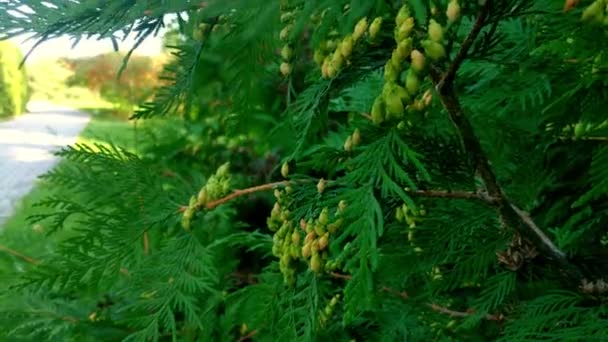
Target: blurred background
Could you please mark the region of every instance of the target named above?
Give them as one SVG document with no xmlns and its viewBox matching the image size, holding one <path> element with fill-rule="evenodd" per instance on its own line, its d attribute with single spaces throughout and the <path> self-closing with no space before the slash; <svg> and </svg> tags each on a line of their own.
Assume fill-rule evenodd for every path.
<svg viewBox="0 0 608 342">
<path fill-rule="evenodd" d="M 164 31 L 159 36 L 150 38 L 144 41 L 133 54 L 131 61 L 119 80 L 116 76 L 125 56 L 135 42 L 132 37 L 127 37 L 119 46 L 119 50 L 115 52 L 111 40 L 80 40 L 76 46 L 68 37 L 57 38 L 44 42 L 32 50 L 36 41 L 28 37 L 21 36 L 0 43 L 0 67 L 3 73 L 0 95 L 0 116 L 5 118 L 18 115 L 26 111 L 29 102 L 38 107 L 45 102 L 69 107 L 102 111 L 117 117 L 127 117 L 136 104 L 147 99 L 156 85 L 156 77 L 168 55 L 163 48 Z M 18 68 L 24 56 L 27 56 L 24 67 Z"/>
</svg>

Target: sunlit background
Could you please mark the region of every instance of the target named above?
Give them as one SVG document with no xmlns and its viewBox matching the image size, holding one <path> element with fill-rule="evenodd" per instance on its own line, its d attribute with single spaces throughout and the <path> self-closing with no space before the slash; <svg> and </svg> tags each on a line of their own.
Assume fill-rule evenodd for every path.
<svg viewBox="0 0 608 342">
<path fill-rule="evenodd" d="M 62 37 L 47 41 L 37 46 L 26 62 L 31 63 L 41 59 L 54 59 L 63 57 L 76 58 L 93 56 L 114 51 L 112 43 L 109 39 L 100 40 L 88 39 L 82 39 L 75 47 L 70 39 L 66 37 Z M 161 38 L 163 33 L 161 31 L 157 37 L 149 37 L 136 49 L 136 54 L 150 56 L 158 55 L 162 50 L 162 42 Z M 28 37 L 21 36 L 10 39 L 15 43 L 19 45 L 24 55 L 29 52 L 36 42 L 35 40 L 28 39 Z M 120 51 L 125 52 L 129 50 L 135 42 L 132 36 L 119 44 Z"/>
</svg>

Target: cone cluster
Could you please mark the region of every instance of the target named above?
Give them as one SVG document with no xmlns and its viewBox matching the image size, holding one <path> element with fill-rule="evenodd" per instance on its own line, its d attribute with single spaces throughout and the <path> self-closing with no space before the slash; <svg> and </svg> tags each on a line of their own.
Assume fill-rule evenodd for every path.
<svg viewBox="0 0 608 342">
<path fill-rule="evenodd" d="M 357 127 L 350 136 L 348 136 L 344 143 L 344 149 L 347 153 L 351 151 L 353 147 L 355 147 L 361 143 L 361 135 L 360 131 Z"/>
<path fill-rule="evenodd" d="M 337 37 L 337 31 L 330 32 L 330 38 L 324 42 L 315 50 L 314 57 L 315 62 L 321 67 L 322 77 L 328 79 L 336 77 L 343 68 L 350 63 L 350 59 L 354 49 L 364 36 L 368 26 L 367 18 L 362 18 L 357 23 L 351 33 L 341 38 Z"/>
<path fill-rule="evenodd" d="M 281 5 L 281 16 L 280 18 L 283 28 L 280 32 L 279 37 L 283 44 L 280 54 L 281 54 L 282 62 L 280 66 L 280 72 L 285 77 L 291 75 L 293 67 L 294 51 L 294 46 L 292 36 L 294 25 L 294 20 L 296 12 L 296 8 L 293 8 L 287 5 Z"/>
<path fill-rule="evenodd" d="M 608 14 L 607 16 L 608 8 L 608 0 L 596 0 L 585 8 L 582 14 L 581 19 L 584 21 L 604 25 L 608 25 Z"/>
<path fill-rule="evenodd" d="M 229 173 L 229 163 L 225 163 L 216 170 L 216 173 L 209 178 L 206 183 L 200 190 L 197 196 L 191 196 L 188 207 L 184 210 L 182 218 L 182 228 L 189 231 L 191 227 L 191 221 L 194 213 L 207 205 L 207 203 L 214 201 L 226 195 L 230 189 L 231 183 L 231 177 Z"/>
<path fill-rule="evenodd" d="M 291 287 L 295 282 L 295 270 L 296 266 L 295 262 L 300 256 L 301 236 L 299 231 L 295 227 L 293 216 L 288 208 L 291 203 L 291 199 L 289 195 L 292 191 L 291 187 L 287 187 L 283 190 L 275 189 L 275 195 L 276 201 L 267 222 L 268 228 L 275 233 L 273 236 L 273 244 L 272 251 L 273 255 L 279 258 L 279 267 L 284 278 L 284 282 Z"/>
<path fill-rule="evenodd" d="M 384 86 L 382 92 L 374 101 L 371 111 L 371 119 L 376 124 L 380 124 L 386 121 L 396 121 L 398 128 L 405 128 L 406 124 L 412 125 L 405 115 L 406 111 L 409 113 L 424 112 L 432 100 L 432 92 L 428 90 L 422 90 L 422 81 L 426 76 L 428 63 L 439 61 L 446 57 L 446 53 L 444 45 L 444 28 L 434 19 L 429 19 L 426 39 L 415 41 L 413 33 L 416 27 L 416 23 L 407 5 L 403 5 L 395 17 L 395 24 L 394 37 L 396 46 L 384 68 Z M 452 13 L 457 2 L 452 0 Z M 409 63 L 409 67 L 404 68 Z"/>
<path fill-rule="evenodd" d="M 300 227 L 306 235 L 304 241 L 301 251 L 301 255 L 308 263 L 310 269 L 316 273 L 322 273 L 326 266 L 326 262 L 328 258 L 328 249 L 331 237 L 342 227 L 343 223 L 342 213 L 346 205 L 345 202 L 341 201 L 331 221 L 328 207 L 323 208 L 317 218 L 310 219 L 307 221 L 301 220 Z"/>
<path fill-rule="evenodd" d="M 421 251 L 421 249 L 415 245 L 415 239 L 414 235 L 417 223 L 426 215 L 426 210 L 422 204 L 421 204 L 419 209 L 410 208 L 403 202 L 402 206 L 398 207 L 395 212 L 395 217 L 398 222 L 406 224 L 407 228 L 408 235 L 408 239 L 410 246 L 414 247 L 414 251 Z"/>
<path fill-rule="evenodd" d="M 292 191 L 288 186 L 284 190 L 275 189 L 276 202 L 267 221 L 268 228 L 274 232 L 272 253 L 280 259 L 279 266 L 281 272 L 287 285 L 292 286 L 295 282 L 295 275 L 298 261 L 305 261 L 313 272 L 322 273 L 325 268 L 331 236 L 339 230 L 343 223 L 341 215 L 346 206 L 344 201 L 340 202 L 336 211 L 331 220 L 328 206 L 323 208 L 317 217 L 307 219 L 301 218 L 298 224 L 288 208 L 293 203 L 289 195 Z"/>
<path fill-rule="evenodd" d="M 338 303 L 341 298 L 341 294 L 335 294 L 327 304 L 324 309 L 320 311 L 319 316 L 319 322 L 322 327 L 326 326 L 327 323 L 332 316 Z"/>
</svg>

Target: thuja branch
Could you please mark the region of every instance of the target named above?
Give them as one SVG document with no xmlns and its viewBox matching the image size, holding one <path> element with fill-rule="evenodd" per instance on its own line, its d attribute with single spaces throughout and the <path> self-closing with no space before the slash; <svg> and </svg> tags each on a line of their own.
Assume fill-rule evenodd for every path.
<svg viewBox="0 0 608 342">
<path fill-rule="evenodd" d="M 235 190 L 234 192 L 224 197 L 214 201 L 208 202 L 205 206 L 206 209 L 212 209 L 220 205 L 242 196 L 258 192 L 268 191 L 273 189 L 278 186 L 289 184 L 287 181 L 281 181 L 279 182 L 274 182 L 239 190 Z"/>
<path fill-rule="evenodd" d="M 439 313 L 446 314 L 452 317 L 467 317 L 473 315 L 475 311 L 471 310 L 465 312 L 453 310 L 435 303 L 426 303 L 425 305 L 430 308 L 434 311 Z M 399 291 L 389 287 L 382 287 L 382 291 L 390 294 L 400 298 L 406 300 L 410 298 L 406 291 Z M 331 272 L 330 275 L 331 276 L 338 279 L 348 280 L 352 280 L 352 276 L 348 274 L 343 274 L 335 272 Z M 500 314 L 487 314 L 484 316 L 486 320 L 496 321 L 500 321 L 505 318 Z"/>
<path fill-rule="evenodd" d="M 475 169 L 482 179 L 489 196 L 496 199 L 495 207 L 504 222 L 530 241 L 534 246 L 559 264 L 568 278 L 576 283 L 580 283 L 583 278 L 581 270 L 575 265 L 569 262 L 564 254 L 543 232 L 526 213 L 520 210 L 508 200 L 498 182 L 495 174 L 477 136 L 470 122 L 464 113 L 454 89 L 454 78 L 460 66 L 466 57 L 471 47 L 486 23 L 492 4 L 492 0 L 486 1 L 473 27 L 462 44 L 454 59 L 445 73 L 441 73 L 435 68 L 431 68 L 431 78 L 439 95 L 442 104 L 460 135 L 470 160 Z"/>
<path fill-rule="evenodd" d="M 415 196 L 437 198 L 454 199 L 479 200 L 491 204 L 498 202 L 498 198 L 493 197 L 488 194 L 484 192 L 460 191 L 436 190 L 410 190 L 407 192 Z"/>
<path fill-rule="evenodd" d="M 486 0 L 479 15 L 478 16 L 471 30 L 462 44 L 454 59 L 451 63 L 447 71 L 437 83 L 437 90 L 439 91 L 446 85 L 451 85 L 459 68 L 466 58 L 469 50 L 472 46 L 477 37 L 483 28 L 490 13 L 490 9 L 492 4 L 492 0 Z"/>
<path fill-rule="evenodd" d="M 1 245 L 0 246 L 0 251 L 2 251 L 8 254 L 18 258 L 31 264 L 36 265 L 40 263 L 39 261 L 35 259 L 25 255 L 19 252 L 5 246 Z"/>
<path fill-rule="evenodd" d="M 205 204 L 205 209 L 212 209 L 220 205 L 228 202 L 239 197 L 259 192 L 268 191 L 273 189 L 278 186 L 284 186 L 290 183 L 287 181 L 280 181 L 256 186 L 244 189 L 239 189 L 235 190 L 230 194 L 217 200 L 211 201 Z M 189 207 L 187 206 L 181 206 L 179 211 L 183 212 Z"/>
</svg>

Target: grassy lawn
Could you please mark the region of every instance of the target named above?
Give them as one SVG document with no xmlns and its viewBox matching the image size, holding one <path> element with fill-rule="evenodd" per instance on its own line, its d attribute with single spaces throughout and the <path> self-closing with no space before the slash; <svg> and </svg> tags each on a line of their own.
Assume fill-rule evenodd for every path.
<svg viewBox="0 0 608 342">
<path fill-rule="evenodd" d="M 47 197 L 61 194 L 64 190 L 60 187 L 54 187 L 41 180 L 36 185 L 32 191 L 19 203 L 13 216 L 6 221 L 0 232 L 0 290 L 11 283 L 12 275 L 33 262 L 27 258 L 35 260 L 54 249 L 57 241 L 66 237 L 70 234 L 69 229 L 49 236 L 45 235 L 45 228 L 38 224 L 33 225 L 27 222 L 27 217 L 36 211 L 34 204 Z M 107 108 L 99 108 L 95 110 L 83 108 L 83 110 L 92 114 L 92 119 L 77 140 L 81 143 L 100 143 L 105 144 L 112 143 L 130 150 L 134 149 L 134 132 L 132 124 L 128 121 L 117 119 L 111 115 L 111 110 Z M 23 255 L 18 257 L 17 253 Z"/>
</svg>

